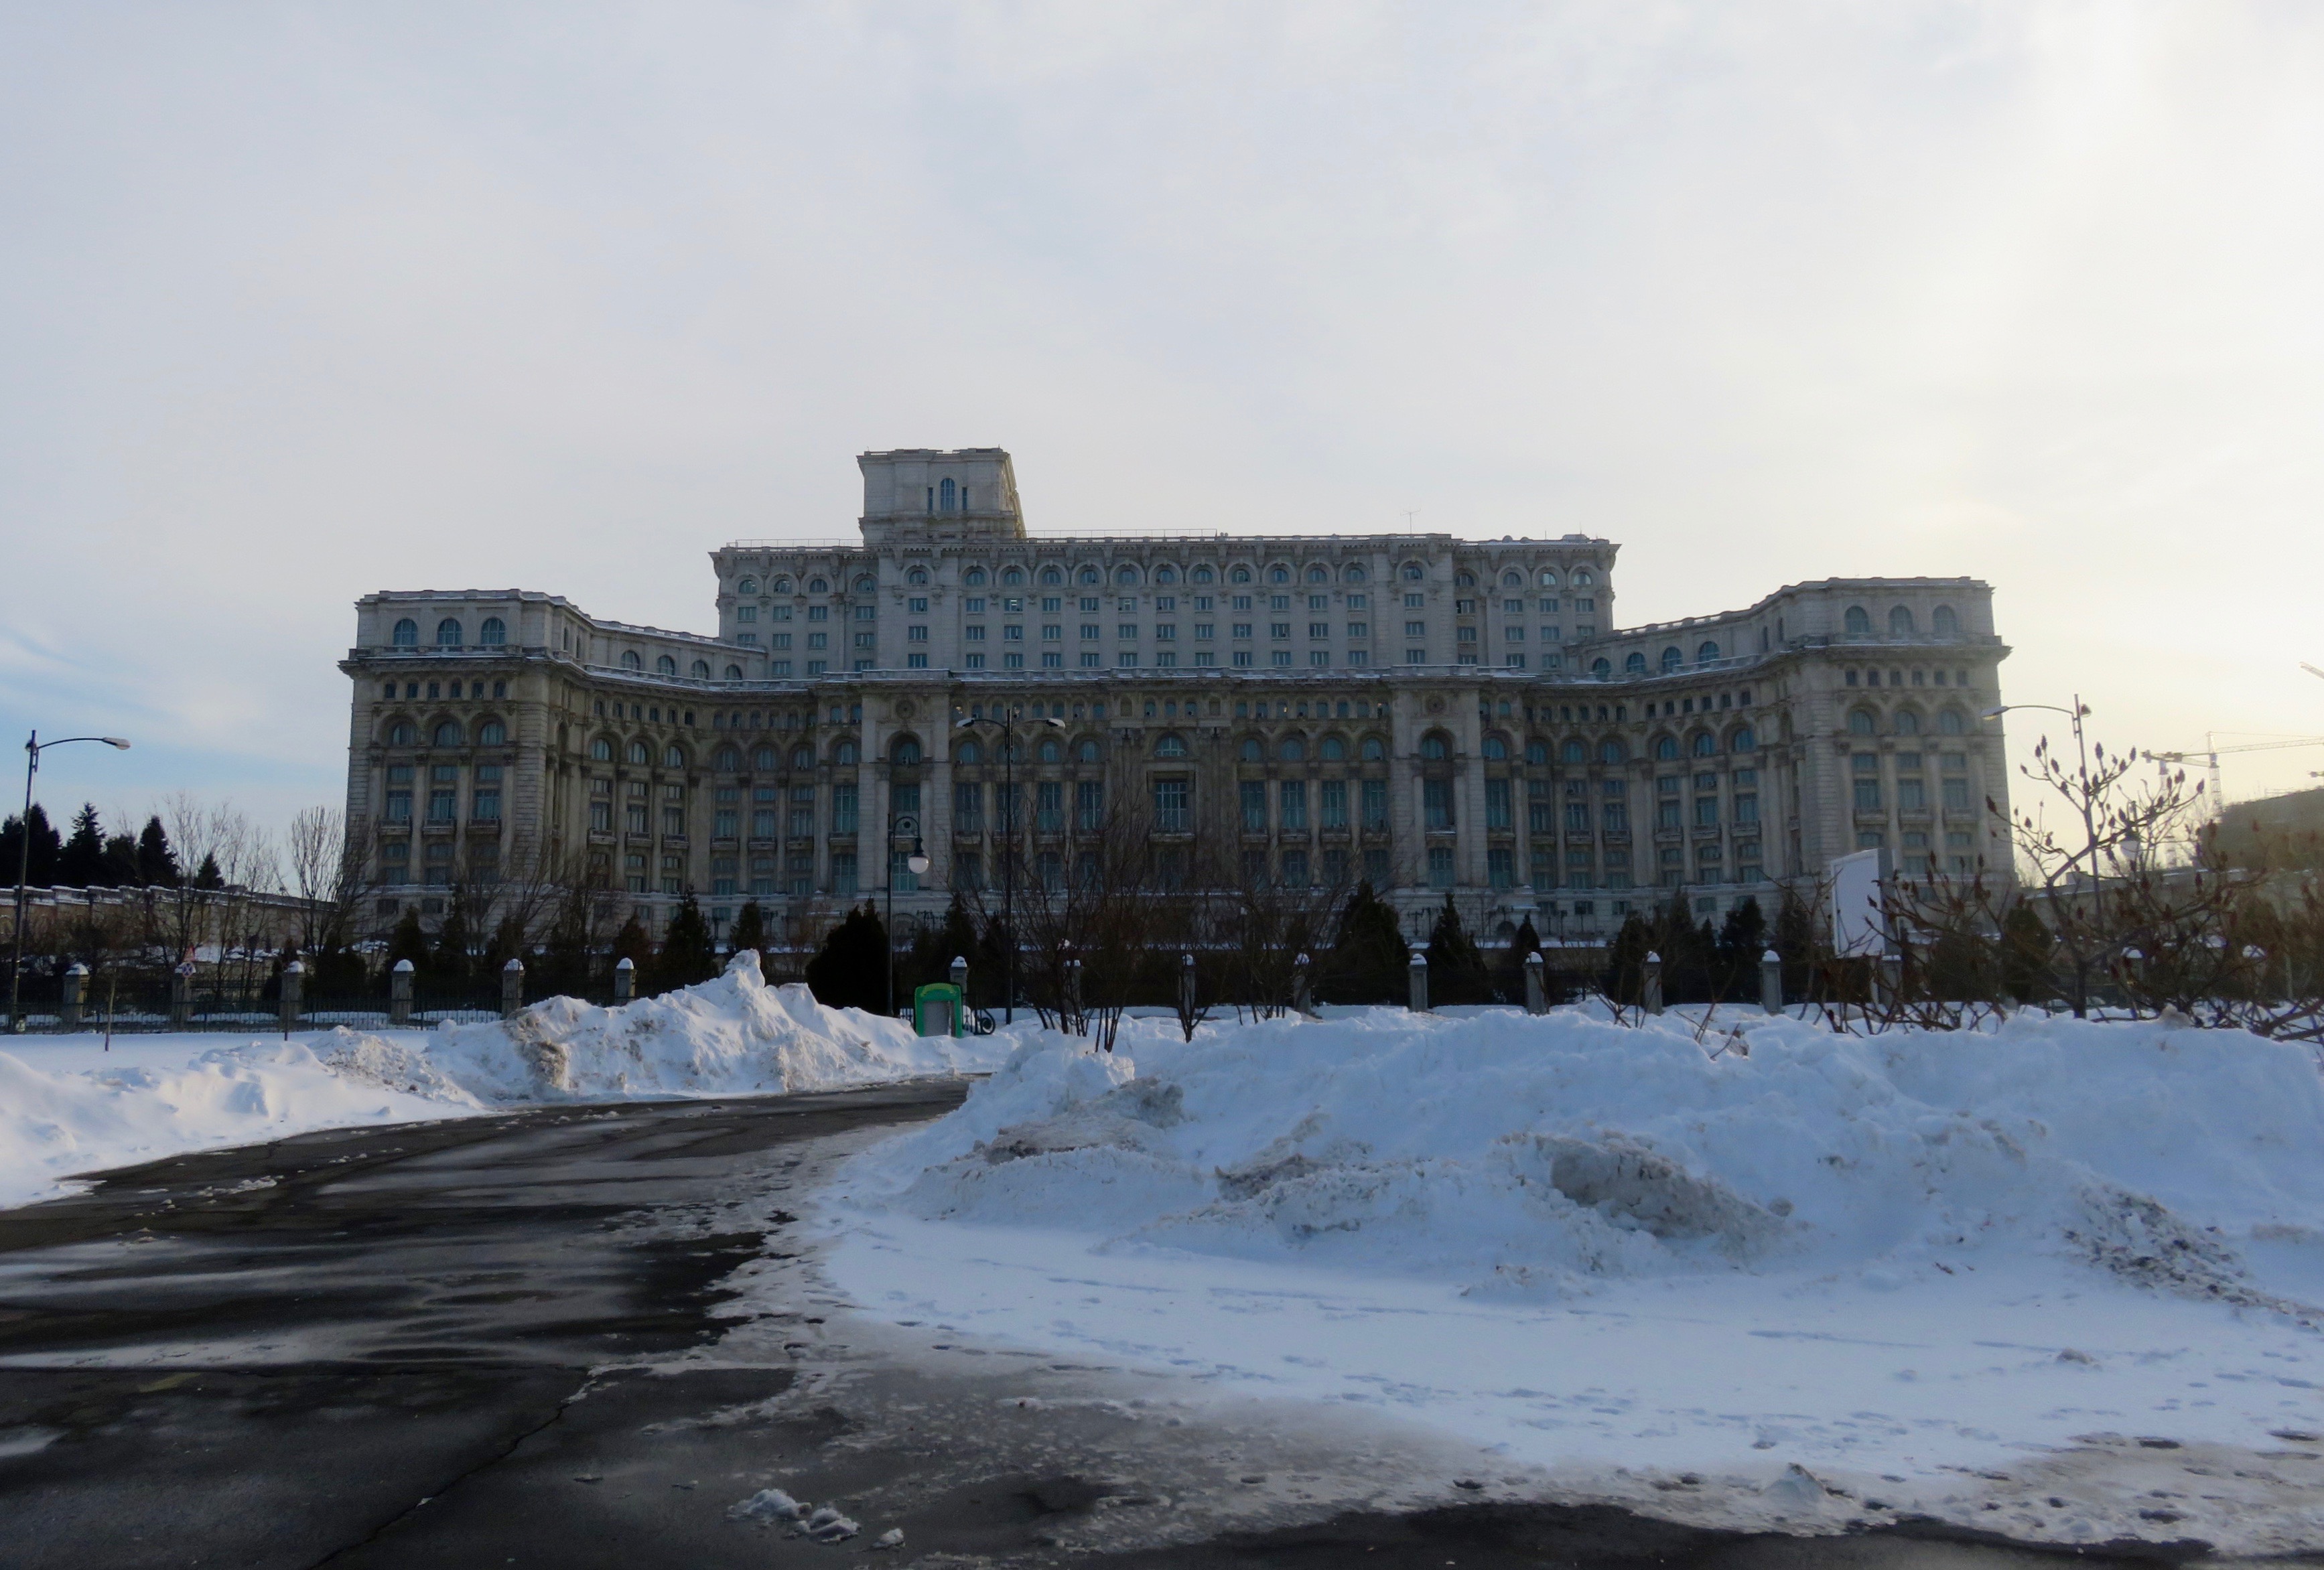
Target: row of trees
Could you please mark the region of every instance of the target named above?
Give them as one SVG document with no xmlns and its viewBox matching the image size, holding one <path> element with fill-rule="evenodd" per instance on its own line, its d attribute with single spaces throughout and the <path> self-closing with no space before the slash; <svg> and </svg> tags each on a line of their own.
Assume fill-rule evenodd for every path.
<svg viewBox="0 0 2324 1570">
<path fill-rule="evenodd" d="M 74 817 L 69 833 L 60 836 L 40 804 L 34 803 L 24 817 L 9 816 L 0 827 L 0 875 L 12 884 L 21 869 L 28 886 L 47 888 L 176 888 L 189 880 L 160 813 L 150 815 L 140 831 L 107 833 L 96 805 L 87 803 Z M 190 880 L 212 890 L 225 886 L 225 875 L 213 851 L 205 851 Z"/>
</svg>

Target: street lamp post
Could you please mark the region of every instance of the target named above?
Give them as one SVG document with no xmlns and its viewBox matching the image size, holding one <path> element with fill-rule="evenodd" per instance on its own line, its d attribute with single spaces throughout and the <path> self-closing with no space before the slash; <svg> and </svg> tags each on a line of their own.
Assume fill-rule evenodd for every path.
<svg viewBox="0 0 2324 1570">
<path fill-rule="evenodd" d="M 889 817 L 886 843 L 887 876 L 885 926 L 887 1012 L 890 1018 L 896 1015 L 894 962 L 893 900 L 897 840 L 908 832 L 911 838 L 912 847 L 906 864 L 916 877 L 927 872 L 930 863 L 923 847 L 917 819 L 909 814 L 896 815 L 891 810 Z"/>
<path fill-rule="evenodd" d="M 2097 836 L 2091 798 L 2083 721 L 2090 712 L 2077 694 L 2073 694 L 2071 709 L 2044 704 L 2002 704 L 1980 712 L 1980 720 L 1997 719 L 2014 710 L 2038 710 L 2068 715 L 2077 745 L 2079 772 L 2082 785 L 2080 808 L 2085 825 L 2090 898 L 2098 898 L 2099 875 Z M 2078 1018 L 2085 1016 L 2087 1002 L 2087 961 L 2078 958 L 2075 966 L 2075 995 L 2072 1012 Z"/>
<path fill-rule="evenodd" d="M 31 838 L 30 813 L 34 782 L 41 754 L 48 748 L 80 742 L 99 742 L 124 751 L 132 745 L 127 739 L 111 737 L 88 737 L 68 738 L 42 743 L 33 730 L 26 741 L 27 771 L 23 809 L 20 821 L 20 859 L 14 894 L 14 925 L 8 1025 L 12 1033 L 23 1033 L 25 1027 L 21 1006 L 21 988 Z"/>
<path fill-rule="evenodd" d="M 1003 1024 L 1013 1024 L 1013 1010 L 1016 943 L 1013 922 L 1013 875 L 1019 813 L 1013 787 L 1013 764 L 1016 752 L 1017 714 L 1012 707 L 995 705 L 1001 712 L 996 717 L 964 717 L 955 721 L 955 730 L 991 725 L 1003 734 L 1004 787 L 1006 846 L 1002 854 L 1003 895 Z M 1040 725 L 1063 730 L 1062 721 L 1042 718 Z"/>
</svg>

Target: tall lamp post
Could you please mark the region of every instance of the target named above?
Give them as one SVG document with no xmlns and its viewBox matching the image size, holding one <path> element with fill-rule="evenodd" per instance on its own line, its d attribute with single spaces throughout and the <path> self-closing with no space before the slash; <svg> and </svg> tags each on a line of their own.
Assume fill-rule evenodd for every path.
<svg viewBox="0 0 2324 1570">
<path fill-rule="evenodd" d="M 999 730 L 1003 737 L 1004 791 L 1005 813 L 1002 816 L 1008 841 L 1002 853 L 1004 959 L 1003 1024 L 1013 1024 L 1014 974 L 1017 945 L 1013 923 L 1013 879 L 1019 807 L 1013 786 L 1013 764 L 1017 749 L 1015 739 L 1019 721 L 1013 707 L 996 705 L 1002 711 L 998 716 L 982 718 L 964 717 L 955 721 L 955 730 L 988 726 Z M 1038 722 L 1044 727 L 1063 730 L 1065 727 L 1061 721 L 1044 718 Z"/>
<path fill-rule="evenodd" d="M 897 841 L 908 833 L 912 846 L 905 863 L 916 877 L 926 873 L 931 863 L 925 852 L 917 819 L 909 814 L 897 815 L 890 811 L 887 831 L 887 875 L 885 930 L 887 1003 L 887 1014 L 893 1018 L 896 1014 L 894 967 L 895 946 L 892 920 Z"/>
<path fill-rule="evenodd" d="M 111 737 L 79 737 L 41 742 L 35 730 L 30 733 L 26 743 L 27 770 L 23 811 L 20 820 L 20 858 L 14 893 L 14 959 L 12 963 L 9 1015 L 10 1032 L 22 1033 L 25 1028 L 21 1007 L 21 978 L 23 956 L 31 830 L 30 818 L 34 779 L 42 753 L 48 748 L 80 742 L 99 742 L 124 751 L 132 745 L 127 739 Z"/>
<path fill-rule="evenodd" d="M 2081 813 L 2085 825 L 2090 896 L 2094 901 L 2098 896 L 2099 872 L 2094 815 L 2088 788 L 2089 768 L 2083 721 L 2090 711 L 2076 693 L 2070 709 L 2053 705 L 2024 703 L 1998 705 L 1980 712 L 1980 720 L 1993 720 L 2015 710 L 2037 710 L 2068 715 L 2077 745 L 2078 767 L 2084 785 Z M 2087 1002 L 2087 962 L 2078 959 L 2075 968 L 2075 995 L 2072 1012 L 2078 1018 L 2085 1016 Z"/>
</svg>

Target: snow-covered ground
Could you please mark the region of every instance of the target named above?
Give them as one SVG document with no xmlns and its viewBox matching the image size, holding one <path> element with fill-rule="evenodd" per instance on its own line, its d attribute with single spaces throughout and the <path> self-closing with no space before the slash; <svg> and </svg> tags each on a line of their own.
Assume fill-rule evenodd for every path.
<svg viewBox="0 0 2324 1570">
<path fill-rule="evenodd" d="M 2324 1092 L 2311 1052 L 2236 1033 L 2019 1016 L 1992 1033 L 1838 1037 L 1800 1021 L 1729 1015 L 1705 1032 L 1677 1013 L 1634 1028 L 1577 1007 L 1538 1020 L 1503 1011 L 1452 1017 L 1360 1010 L 1330 1021 L 1208 1026 L 1186 1044 L 1167 1022 L 1133 1021 L 1111 1059 L 1038 1033 L 956 1112 L 854 1157 L 823 1212 L 835 1284 L 876 1317 L 1119 1366 L 1177 1370 L 1195 1391 L 1307 1399 L 1437 1427 L 1560 1490 L 1702 1517 L 1829 1526 L 1913 1510 L 2063 1541 L 2196 1537 L 2250 1549 L 2324 1545 Z"/>
<path fill-rule="evenodd" d="M 245 1143 L 331 1126 L 446 1118 L 538 1104 L 829 1089 L 991 1067 L 1010 1048 L 997 1038 L 919 1039 L 902 1023 L 819 1005 L 802 986 L 769 987 L 747 952 L 717 981 L 610 1010 L 560 997 L 532 1006 L 510 1022 L 418 1031 L 294 1033 L 243 1039 L 214 1033 L 115 1036 L 107 1051 L 97 1034 L 7 1037 L 0 1046 L 0 1206 L 24 1203 L 68 1191 L 71 1176 L 190 1151 Z"/>
</svg>

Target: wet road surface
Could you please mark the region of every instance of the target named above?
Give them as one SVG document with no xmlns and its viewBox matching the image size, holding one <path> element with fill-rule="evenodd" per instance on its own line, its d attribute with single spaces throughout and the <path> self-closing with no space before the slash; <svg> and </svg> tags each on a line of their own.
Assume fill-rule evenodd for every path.
<svg viewBox="0 0 2324 1570">
<path fill-rule="evenodd" d="M 870 1327 L 832 1343 L 833 1309 L 787 1248 L 785 1209 L 880 1130 L 942 1115 L 964 1094 L 956 1081 L 807 1097 L 575 1108 L 326 1133 L 124 1170 L 77 1198 L 0 1213 L 0 1563 L 15 1570 L 129 1566 L 774 1566 L 859 1561 L 901 1565 L 1377 1566 L 1958 1566 L 2054 1564 L 2059 1557 L 1907 1526 L 1813 1541 L 1675 1526 L 1608 1509 L 1495 1501 L 1406 1511 L 1346 1505 L 1426 1460 L 1383 1450 L 1351 1463 L 1293 1418 L 1208 1429 L 1135 1400 L 1086 1399 L 1084 1371 L 1006 1352 L 952 1373 L 893 1359 Z M 828 1546 L 729 1510 L 775 1482 L 802 1498 L 839 1502 L 864 1529 Z M 2183 1549 L 2071 1556 L 2090 1565 L 2183 1559 Z M 746 1315 L 733 1300 L 760 1269 Z"/>
</svg>

